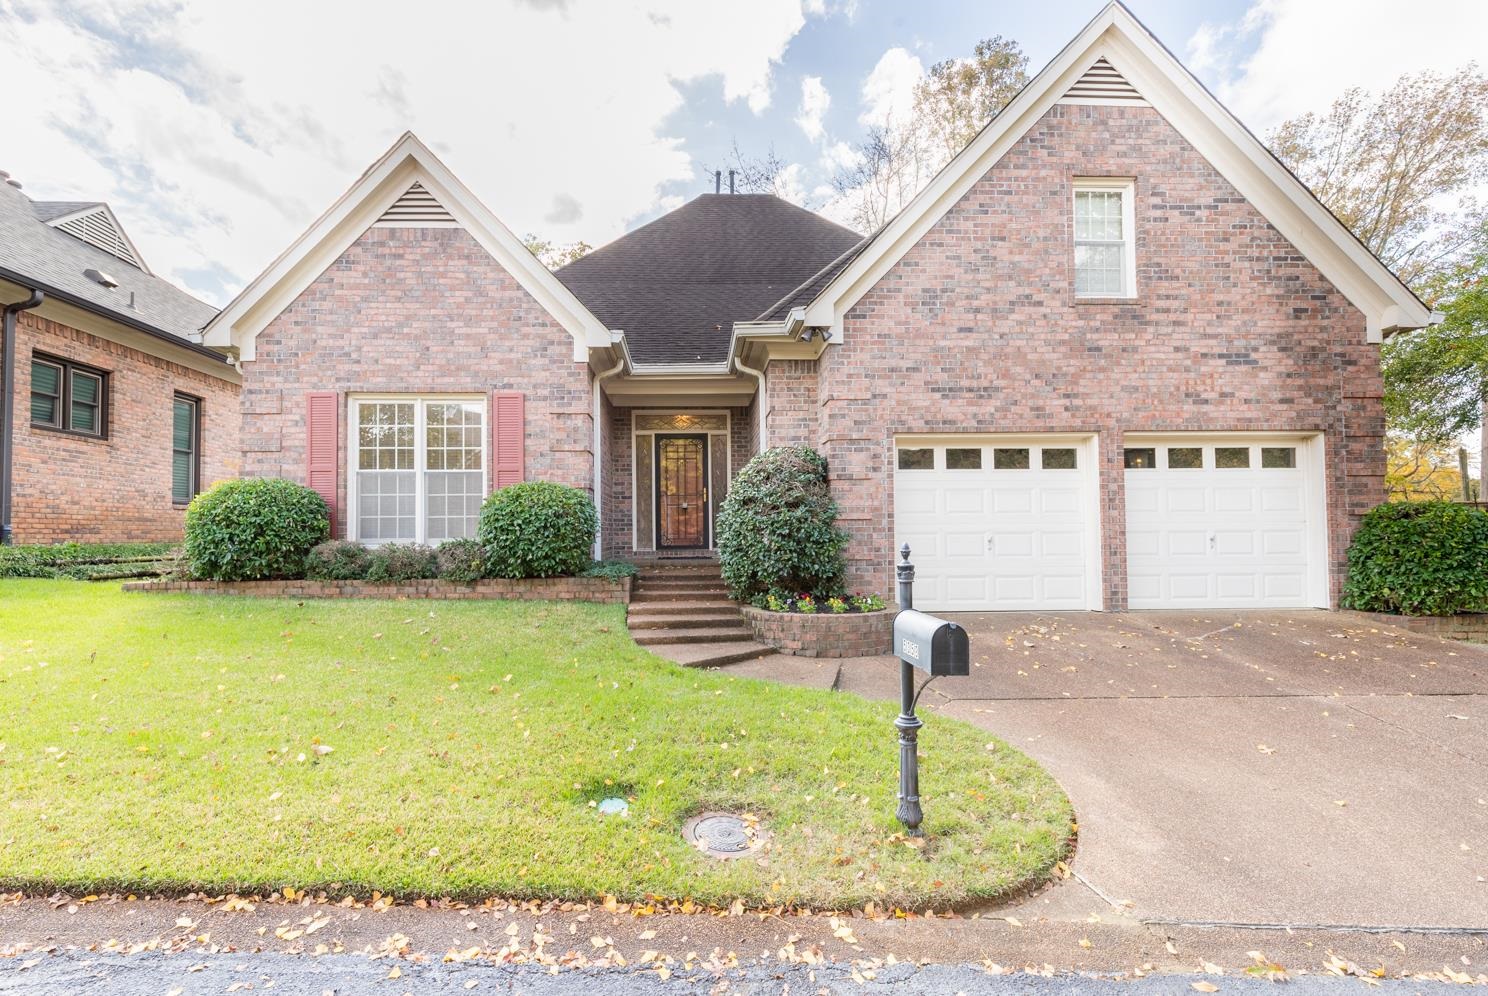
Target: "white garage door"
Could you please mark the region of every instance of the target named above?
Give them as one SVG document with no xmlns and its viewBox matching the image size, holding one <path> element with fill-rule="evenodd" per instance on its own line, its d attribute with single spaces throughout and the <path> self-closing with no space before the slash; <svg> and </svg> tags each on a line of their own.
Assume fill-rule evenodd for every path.
<svg viewBox="0 0 1488 996">
<path fill-rule="evenodd" d="M 915 607 L 933 611 L 1098 608 L 1098 574 L 1096 550 L 1095 462 L 1090 438 L 968 436 L 927 438 L 901 437 L 897 440 L 895 488 L 896 544 L 909 543 L 916 568 Z"/>
<path fill-rule="evenodd" d="M 1316 577 L 1324 559 L 1315 548 L 1322 535 L 1314 508 L 1322 494 L 1309 440 L 1281 439 L 1267 441 L 1215 438 L 1144 442 L 1127 438 L 1124 455 L 1126 492 L 1129 607 L 1134 608 L 1216 608 L 1295 607 L 1319 604 Z"/>
</svg>

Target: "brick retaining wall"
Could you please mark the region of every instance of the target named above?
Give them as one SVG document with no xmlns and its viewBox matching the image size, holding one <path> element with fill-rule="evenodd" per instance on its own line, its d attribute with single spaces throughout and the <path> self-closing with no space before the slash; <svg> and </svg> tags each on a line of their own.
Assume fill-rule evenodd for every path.
<svg viewBox="0 0 1488 996">
<path fill-rule="evenodd" d="M 1488 613 L 1473 613 L 1442 617 L 1422 616 L 1407 616 L 1384 613 L 1349 613 L 1423 635 L 1453 640 L 1488 644 Z"/>
<path fill-rule="evenodd" d="M 773 612 L 751 606 L 743 606 L 742 611 L 757 639 L 787 654 L 809 657 L 836 658 L 883 655 L 891 652 L 893 613 L 886 610 L 867 613 L 819 613 L 813 614 Z"/>
<path fill-rule="evenodd" d="M 151 581 L 127 582 L 123 586 L 124 591 L 236 595 L 296 598 L 358 598 L 462 600 L 547 600 L 626 604 L 630 599 L 631 578 L 569 577 L 544 579 L 490 579 L 468 584 L 439 580 L 421 580 L 396 583 L 377 583 L 362 581 L 275 580 L 226 582 L 220 581 Z"/>
</svg>

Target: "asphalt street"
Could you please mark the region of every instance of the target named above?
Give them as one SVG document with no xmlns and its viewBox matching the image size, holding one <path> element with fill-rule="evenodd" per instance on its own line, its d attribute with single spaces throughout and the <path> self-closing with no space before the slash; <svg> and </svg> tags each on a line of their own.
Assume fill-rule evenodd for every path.
<svg viewBox="0 0 1488 996">
<path fill-rule="evenodd" d="M 757 965 L 719 973 L 701 971 L 675 974 L 663 981 L 655 972 L 625 968 L 553 970 L 539 965 L 499 965 L 390 962 L 349 955 L 309 957 L 272 953 L 202 957 L 189 952 L 177 954 L 102 955 L 91 953 L 40 954 L 0 960 L 0 993 L 30 996 L 101 993 L 117 996 L 189 996 L 230 993 L 309 994 L 320 996 L 366 993 L 409 994 L 463 994 L 490 992 L 511 994 L 609 996 L 658 993 L 803 994 L 869 993 L 889 989 L 898 996 L 945 996 L 956 993 L 1014 996 L 1046 994 L 1106 994 L 1110 996 L 1193 996 L 1194 992 L 1275 993 L 1278 983 L 1256 978 L 1173 975 L 1128 979 L 1069 974 L 991 974 L 981 966 L 890 966 L 866 978 L 849 966 Z M 1328 976 L 1296 977 L 1285 986 L 1288 996 L 1329 996 L 1360 991 L 1359 979 Z M 1370 988 L 1377 993 L 1431 993 L 1456 988 L 1449 983 L 1412 979 L 1382 980 Z"/>
</svg>

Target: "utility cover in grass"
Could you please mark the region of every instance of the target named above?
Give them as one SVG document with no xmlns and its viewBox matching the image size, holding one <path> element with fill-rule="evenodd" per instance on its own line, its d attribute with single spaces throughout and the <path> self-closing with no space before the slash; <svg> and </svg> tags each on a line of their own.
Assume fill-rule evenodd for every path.
<svg viewBox="0 0 1488 996">
<path fill-rule="evenodd" d="M 927 843 L 914 847 L 894 819 L 897 765 L 892 703 L 681 668 L 632 643 L 621 607 L 571 603 L 255 599 L 229 596 L 137 594 L 70 581 L 0 580 L 0 891 L 266 892 L 286 886 L 392 896 L 690 898 L 699 903 L 802 904 L 818 908 L 947 906 L 997 897 L 1044 878 L 1067 850 L 1072 810 L 1056 783 L 1030 759 L 962 722 L 931 714 L 920 737 Z M 770 830 L 767 842 L 745 860 L 719 861 L 702 854 L 681 837 L 687 819 L 708 812 L 748 813 Z M 599 817 L 589 801 L 611 796 L 628 800 L 626 818 Z M 602 791 L 619 767 L 627 781 Z"/>
</svg>

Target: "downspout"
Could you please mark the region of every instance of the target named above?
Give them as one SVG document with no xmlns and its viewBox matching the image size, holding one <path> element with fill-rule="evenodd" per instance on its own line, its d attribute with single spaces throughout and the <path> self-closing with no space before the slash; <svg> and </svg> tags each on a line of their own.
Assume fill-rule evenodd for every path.
<svg viewBox="0 0 1488 996">
<path fill-rule="evenodd" d="M 742 372 L 752 376 L 758 381 L 758 395 L 757 399 L 758 415 L 758 452 L 763 452 L 768 449 L 767 432 L 768 396 L 764 371 L 749 367 L 736 357 L 734 361 L 736 368 Z"/>
<path fill-rule="evenodd" d="M 0 545 L 10 545 L 12 541 L 12 493 L 14 384 L 16 317 L 20 312 L 36 308 L 45 300 L 42 291 L 32 289 L 27 300 L 6 305 L 3 311 L 3 345 L 0 349 L 0 362 L 3 366 L 3 390 L 0 394 L 0 415 L 3 419 L 3 428 L 0 432 Z"/>
<path fill-rule="evenodd" d="M 602 398 L 601 382 L 619 373 L 625 365 L 625 358 L 623 353 L 615 366 L 596 375 L 592 381 L 593 399 L 593 442 L 592 446 L 594 457 L 593 489 L 595 498 L 595 505 L 599 523 L 594 544 L 593 559 L 598 560 L 603 558 L 604 501 L 602 490 L 603 447 Z"/>
</svg>

